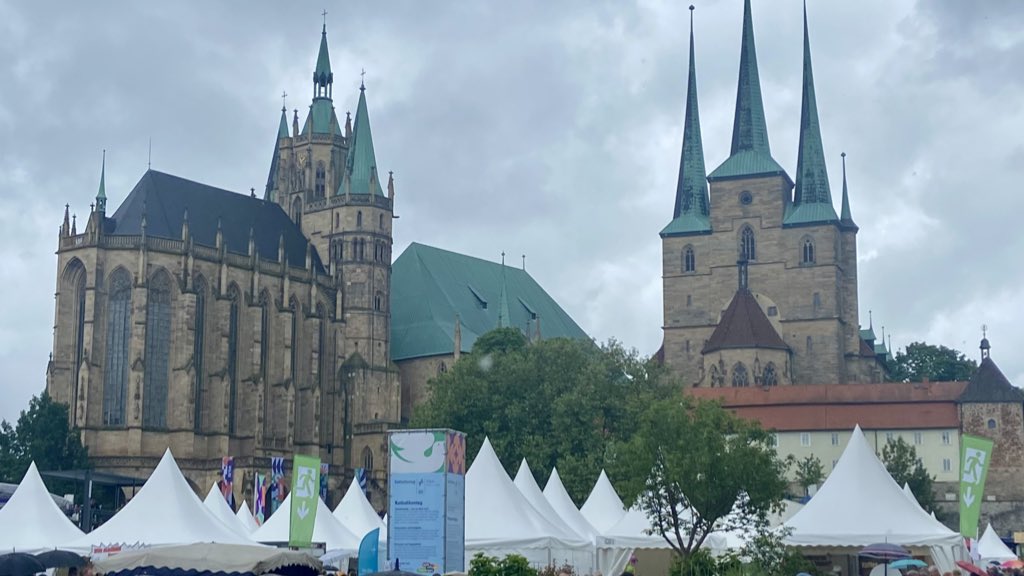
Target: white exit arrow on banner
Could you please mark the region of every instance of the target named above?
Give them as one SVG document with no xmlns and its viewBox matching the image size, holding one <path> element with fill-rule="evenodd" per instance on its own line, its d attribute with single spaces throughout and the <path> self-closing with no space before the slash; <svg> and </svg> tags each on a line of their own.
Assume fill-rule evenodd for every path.
<svg viewBox="0 0 1024 576">
<path fill-rule="evenodd" d="M 309 509 L 304 501 L 299 506 L 296 512 L 300 519 L 304 519 L 309 513 Z"/>
</svg>

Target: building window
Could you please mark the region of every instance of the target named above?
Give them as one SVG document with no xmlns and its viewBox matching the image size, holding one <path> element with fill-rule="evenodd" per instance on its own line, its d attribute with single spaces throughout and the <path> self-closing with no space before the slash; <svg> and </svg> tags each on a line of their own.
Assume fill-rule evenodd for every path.
<svg viewBox="0 0 1024 576">
<path fill-rule="evenodd" d="M 340 215 L 337 213 L 335 213 L 335 217 L 334 221 L 335 229 L 339 229 L 340 227 Z"/>
<path fill-rule="evenodd" d="M 374 298 L 374 310 L 379 312 L 384 310 L 383 297 L 381 293 L 377 292 Z"/>
<path fill-rule="evenodd" d="M 356 226 L 357 228 L 361 229 L 363 225 L 363 215 L 361 211 L 357 211 Z"/>
<path fill-rule="evenodd" d="M 270 311 L 270 297 L 264 292 L 260 298 L 260 343 L 259 366 L 259 374 L 262 380 L 266 382 L 268 373 L 269 347 Z"/>
<path fill-rule="evenodd" d="M 123 426 L 125 422 L 125 409 L 129 366 L 128 362 L 131 327 L 131 298 L 132 282 L 131 275 L 122 267 L 112 274 L 109 283 L 109 295 L 107 309 L 106 355 L 103 394 L 103 424 L 107 426 Z"/>
<path fill-rule="evenodd" d="M 887 432 L 886 431 L 885 436 L 887 442 L 893 442 L 894 440 L 894 433 L 892 432 Z"/>
<path fill-rule="evenodd" d="M 832 433 L 831 436 L 831 444 L 834 446 L 838 446 L 840 442 L 840 437 L 838 433 Z"/>
<path fill-rule="evenodd" d="M 773 447 L 778 447 L 779 445 L 779 436 L 776 432 L 776 434 L 772 434 L 770 437 L 770 442 Z"/>
<path fill-rule="evenodd" d="M 325 197 L 326 174 L 324 165 L 321 161 L 316 167 L 315 178 L 315 189 L 314 194 L 316 199 L 321 199 Z"/>
<path fill-rule="evenodd" d="M 765 366 L 762 372 L 762 386 L 775 386 L 778 384 L 776 367 L 773 362 L 768 362 Z"/>
<path fill-rule="evenodd" d="M 989 419 L 987 423 L 987 427 L 990 429 L 995 429 L 997 425 L 996 420 L 994 419 Z"/>
<path fill-rule="evenodd" d="M 297 383 L 298 371 L 298 351 L 299 345 L 298 341 L 299 333 L 299 316 L 301 311 L 301 307 L 296 299 L 293 297 L 290 302 L 290 306 L 292 314 L 290 332 L 291 354 L 291 366 L 290 377 L 293 385 Z"/>
<path fill-rule="evenodd" d="M 741 230 L 740 235 L 740 240 L 739 255 L 741 259 L 753 261 L 756 260 L 756 244 L 753 229 L 748 225 L 744 225 Z"/>
<path fill-rule="evenodd" d="M 778 310 L 776 306 L 768 306 L 767 309 L 767 316 L 771 317 L 775 317 L 778 316 Z"/>
<path fill-rule="evenodd" d="M 942 441 L 943 445 L 950 445 L 951 441 L 951 435 L 949 431 L 943 431 L 942 434 Z"/>
<path fill-rule="evenodd" d="M 690 340 L 686 340 L 685 343 L 685 350 L 687 354 L 690 354 L 691 350 L 690 345 Z"/>
<path fill-rule="evenodd" d="M 923 441 L 922 433 L 920 432 L 914 432 L 914 437 L 913 435 L 915 445 L 921 445 Z"/>
<path fill-rule="evenodd" d="M 688 246 L 683 250 L 682 267 L 684 273 L 691 273 L 695 271 L 695 254 L 692 246 Z"/>
<path fill-rule="evenodd" d="M 206 297 L 206 281 L 199 275 L 195 282 L 196 299 L 195 304 L 193 351 L 194 390 L 194 405 L 193 426 L 196 431 L 201 431 L 203 427 L 203 404 L 204 400 L 203 389 L 205 385 L 204 353 L 205 337 Z"/>
<path fill-rule="evenodd" d="M 292 202 L 291 213 L 291 217 L 294 222 L 301 225 L 302 207 L 302 201 L 300 197 L 296 196 Z"/>
<path fill-rule="evenodd" d="M 160 271 L 151 279 L 148 289 L 146 320 L 145 359 L 146 366 L 144 376 L 143 409 L 143 428 L 166 429 L 171 323 L 171 280 L 166 272 Z"/>
<path fill-rule="evenodd" d="M 807 336 L 805 342 L 806 352 L 810 355 L 813 351 L 813 341 L 811 336 Z"/>
<path fill-rule="evenodd" d="M 816 314 L 820 311 L 822 304 L 821 297 L 819 292 L 814 292 L 812 298 L 812 302 L 814 313 Z"/>
<path fill-rule="evenodd" d="M 951 470 L 951 460 L 948 458 L 943 458 L 942 468 L 944 472 L 950 472 Z"/>
<path fill-rule="evenodd" d="M 692 295 L 688 294 L 686 298 L 686 306 L 689 307 L 692 305 Z"/>
<path fill-rule="evenodd" d="M 240 296 L 237 286 L 231 285 L 228 291 L 228 297 L 230 301 L 228 324 L 227 376 L 228 380 L 228 433 L 233 435 L 236 431 L 237 381 L 238 344 L 239 336 L 239 306 Z"/>
<path fill-rule="evenodd" d="M 815 250 L 813 242 L 809 237 L 805 237 L 802 246 L 802 255 L 801 264 L 811 264 L 815 263 Z"/>
<path fill-rule="evenodd" d="M 447 372 L 447 367 L 446 363 L 442 361 L 442 362 L 439 363 L 437 371 L 439 375 Z"/>
<path fill-rule="evenodd" d="M 811 440 L 809 432 L 802 432 L 800 435 L 800 442 L 801 446 L 806 447 L 811 446 Z"/>
<path fill-rule="evenodd" d="M 746 367 L 742 362 L 735 364 L 732 370 L 732 387 L 749 387 L 749 375 Z"/>
<path fill-rule="evenodd" d="M 383 213 L 379 215 L 379 228 L 380 230 L 384 230 L 384 217 Z"/>
<path fill-rule="evenodd" d="M 364 447 L 362 454 L 362 460 L 363 468 L 368 472 L 373 470 L 373 454 L 372 450 L 368 447 Z"/>
</svg>

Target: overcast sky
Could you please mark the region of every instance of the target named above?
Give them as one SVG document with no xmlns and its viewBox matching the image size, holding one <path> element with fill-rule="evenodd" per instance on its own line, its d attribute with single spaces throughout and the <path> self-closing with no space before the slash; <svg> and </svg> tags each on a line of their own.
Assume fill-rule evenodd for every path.
<svg viewBox="0 0 1024 576">
<path fill-rule="evenodd" d="M 378 164 L 396 177 L 396 257 L 412 240 L 497 261 L 504 250 L 514 264 L 526 253 L 528 270 L 588 333 L 602 341 L 613 337 L 647 355 L 658 349 L 661 337 L 661 248 L 658 231 L 670 220 L 681 144 L 688 49 L 688 1 L 595 2 L 591 0 L 492 2 L 487 0 L 299 3 L 259 2 L 0 2 L 0 259 L 0 364 L 5 395 L 0 417 L 12 419 L 43 386 L 52 339 L 57 233 L 65 202 L 79 215 L 81 230 L 97 185 L 102 149 L 107 148 L 107 188 L 112 212 L 145 170 L 150 137 L 153 168 L 227 189 L 263 193 L 284 90 L 302 118 L 312 96 L 311 79 L 325 7 L 337 111 L 353 110 L 363 68 Z M 840 152 L 847 152 L 853 216 L 859 225 L 861 323 L 873 309 L 876 333 L 883 324 L 897 348 L 916 340 L 956 347 L 976 358 L 981 324 L 988 324 L 994 358 L 1013 382 L 1024 385 L 1024 285 L 1022 216 L 1024 212 L 1024 4 L 1011 0 L 978 3 L 874 0 L 809 0 L 809 19 L 819 112 L 835 202 L 841 187 Z M 754 25 L 772 153 L 792 176 L 795 171 L 800 106 L 801 4 L 799 0 L 753 0 Z M 697 1 L 696 43 L 701 120 L 709 172 L 728 155 L 738 64 L 742 1 Z"/>
</svg>

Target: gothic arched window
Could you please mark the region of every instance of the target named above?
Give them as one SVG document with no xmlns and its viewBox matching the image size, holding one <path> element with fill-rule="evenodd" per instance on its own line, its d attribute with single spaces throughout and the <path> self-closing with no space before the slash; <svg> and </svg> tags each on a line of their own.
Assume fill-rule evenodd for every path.
<svg viewBox="0 0 1024 576">
<path fill-rule="evenodd" d="M 373 470 L 374 459 L 372 450 L 368 447 L 364 447 L 362 454 L 362 460 L 363 468 L 368 472 Z"/>
<path fill-rule="evenodd" d="M 682 267 L 684 273 L 691 273 L 695 271 L 695 253 L 692 246 L 686 246 L 683 252 Z"/>
<path fill-rule="evenodd" d="M 106 351 L 103 402 L 103 424 L 107 426 L 123 426 L 125 422 L 125 408 L 128 384 L 130 334 L 131 330 L 131 301 L 132 279 L 130 274 L 121 267 L 110 276 L 109 284 L 107 318 Z"/>
<path fill-rule="evenodd" d="M 263 381 L 266 382 L 268 369 L 270 328 L 270 309 L 271 299 L 265 291 L 260 297 L 260 344 L 259 367 L 259 374 Z"/>
<path fill-rule="evenodd" d="M 167 427 L 167 409 L 171 323 L 171 280 L 166 271 L 160 270 L 149 281 L 146 316 L 145 361 L 145 373 L 143 395 L 143 427 L 161 429 Z"/>
<path fill-rule="evenodd" d="M 801 264 L 811 264 L 815 263 L 815 248 L 812 239 L 809 237 L 804 237 L 802 245 L 802 255 Z"/>
<path fill-rule="evenodd" d="M 197 276 L 194 285 L 196 294 L 194 322 L 193 359 L 194 383 L 194 419 L 193 426 L 196 431 L 203 431 L 204 399 L 203 389 L 205 385 L 205 331 L 206 307 L 206 294 L 207 288 L 206 283 L 202 276 Z"/>
<path fill-rule="evenodd" d="M 740 239 L 739 254 L 741 259 L 749 260 L 751 261 L 756 260 L 756 244 L 753 229 L 748 225 L 744 225 L 741 230 L 740 235 Z"/>
<path fill-rule="evenodd" d="M 357 211 L 356 226 L 356 227 L 361 229 L 363 225 L 363 216 L 362 211 Z"/>
<path fill-rule="evenodd" d="M 745 365 L 741 362 L 734 364 L 732 371 L 732 387 L 748 387 L 750 383 L 749 380 L 749 374 Z"/>
<path fill-rule="evenodd" d="M 721 380 L 722 376 L 717 365 L 712 365 L 710 371 L 710 383 L 711 387 L 716 387 L 721 385 Z"/>
<path fill-rule="evenodd" d="M 384 217 L 383 213 L 380 213 L 378 218 L 379 222 L 379 229 L 383 230 L 384 228 Z"/>
<path fill-rule="evenodd" d="M 376 292 L 374 299 L 374 310 L 379 312 L 384 310 L 383 296 L 381 292 Z"/>
<path fill-rule="evenodd" d="M 324 306 L 318 303 L 316 310 L 316 314 L 319 319 L 319 328 L 317 336 L 317 352 L 319 384 L 326 384 L 329 372 L 327 366 L 327 358 L 329 357 L 327 351 L 327 326 L 328 320 Z"/>
<path fill-rule="evenodd" d="M 73 289 L 73 306 L 75 322 L 74 329 L 74 348 L 73 365 L 70 372 L 71 380 L 72 401 L 71 406 L 75 406 L 78 404 L 73 400 L 78 398 L 78 371 L 84 358 L 85 340 L 84 326 L 85 322 L 85 305 L 87 273 L 81 261 L 76 258 L 72 260 L 66 269 L 64 276 L 65 280 L 65 285 Z"/>
<path fill-rule="evenodd" d="M 321 199 L 325 197 L 326 177 L 325 168 L 323 162 L 318 162 L 315 173 L 315 184 L 314 197 L 317 199 Z"/>
<path fill-rule="evenodd" d="M 240 294 L 236 285 L 232 284 L 229 288 L 227 293 L 229 301 L 228 330 L 227 374 L 228 382 L 228 433 L 233 435 L 236 431 L 237 379 L 239 328 L 239 310 Z"/>
<path fill-rule="evenodd" d="M 290 331 L 291 353 L 291 370 L 290 375 L 293 385 L 296 385 L 298 374 L 298 360 L 299 316 L 301 308 L 297 300 L 293 297 L 290 302 L 290 307 L 292 314 Z"/>
<path fill-rule="evenodd" d="M 301 225 L 302 209 L 302 201 L 300 197 L 296 196 L 292 202 L 291 213 L 291 217 L 293 221 L 297 224 Z"/>
<path fill-rule="evenodd" d="M 762 376 L 761 378 L 763 386 L 776 386 L 778 383 L 778 379 L 776 369 L 774 363 L 770 362 L 765 365 L 765 366 L 762 372 Z"/>
</svg>

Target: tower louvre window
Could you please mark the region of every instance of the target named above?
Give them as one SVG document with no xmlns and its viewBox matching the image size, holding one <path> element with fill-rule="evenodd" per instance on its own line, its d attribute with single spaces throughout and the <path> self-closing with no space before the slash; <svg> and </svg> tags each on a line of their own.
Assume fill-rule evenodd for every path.
<svg viewBox="0 0 1024 576">
<path fill-rule="evenodd" d="M 357 211 L 356 223 L 356 227 L 361 229 L 363 225 L 363 216 L 362 211 Z"/>
<path fill-rule="evenodd" d="M 813 241 L 809 238 L 804 238 L 802 245 L 802 258 L 801 263 L 806 265 L 815 263 L 815 249 Z"/>
<path fill-rule="evenodd" d="M 326 179 L 326 171 L 323 162 L 318 162 L 315 173 L 315 180 L 314 197 L 317 199 L 321 199 L 325 197 Z"/>
</svg>

